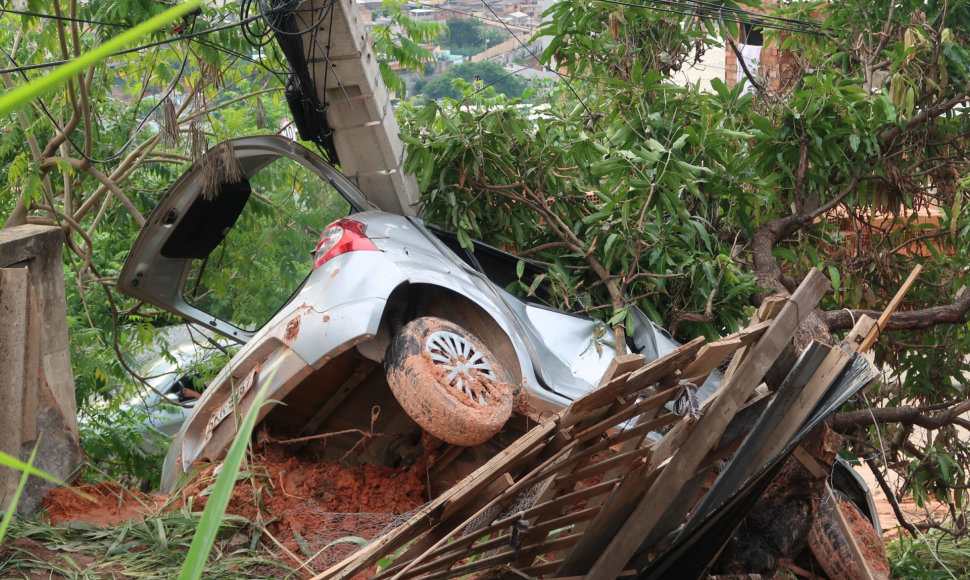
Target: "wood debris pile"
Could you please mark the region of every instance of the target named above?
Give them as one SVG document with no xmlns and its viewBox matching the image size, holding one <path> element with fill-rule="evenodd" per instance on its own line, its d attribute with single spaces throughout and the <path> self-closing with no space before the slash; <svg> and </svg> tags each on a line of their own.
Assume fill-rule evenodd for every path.
<svg viewBox="0 0 970 580">
<path fill-rule="evenodd" d="M 818 421 L 876 378 L 868 362 L 854 351 L 870 337 L 876 322 L 865 318 L 841 345 L 830 347 L 815 342 L 796 359 L 792 351 L 792 335 L 830 286 L 826 277 L 813 270 L 790 299 L 766 301 L 746 330 L 711 343 L 699 338 L 646 365 L 641 354 L 615 358 L 599 387 L 533 429 L 394 530 L 316 578 L 347 579 L 373 572 L 379 560 L 390 561 L 374 578 L 454 578 L 489 570 L 499 577 L 583 577 L 608 579 L 639 572 L 642 577 L 698 577 L 705 574 L 737 526 L 746 506 L 755 501 L 781 461 L 797 448 L 797 441 Z M 716 392 L 695 410 L 690 407 L 690 391 L 733 355 Z M 523 510 L 521 497 L 534 497 Z"/>
</svg>

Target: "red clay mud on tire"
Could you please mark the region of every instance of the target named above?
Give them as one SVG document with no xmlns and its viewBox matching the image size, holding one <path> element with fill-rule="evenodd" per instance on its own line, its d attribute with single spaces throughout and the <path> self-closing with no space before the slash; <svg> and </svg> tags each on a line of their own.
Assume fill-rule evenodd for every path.
<svg viewBox="0 0 970 580">
<path fill-rule="evenodd" d="M 510 417 L 512 410 L 512 385 L 514 378 L 478 338 L 456 324 L 434 317 L 423 317 L 410 322 L 393 339 L 388 350 L 386 367 L 388 383 L 397 400 L 408 415 L 427 432 L 444 441 L 457 445 L 470 446 L 482 443 L 500 431 Z"/>
<path fill-rule="evenodd" d="M 862 575 L 851 554 L 851 550 L 838 525 L 831 502 L 822 501 L 817 511 L 809 536 L 809 545 L 813 554 L 829 578 L 837 578 L 849 580 L 862 579 Z M 876 578 L 888 580 L 890 576 L 890 568 L 884 544 L 872 525 L 852 502 L 841 493 L 836 492 L 840 506 L 852 530 L 853 535 Z"/>
</svg>

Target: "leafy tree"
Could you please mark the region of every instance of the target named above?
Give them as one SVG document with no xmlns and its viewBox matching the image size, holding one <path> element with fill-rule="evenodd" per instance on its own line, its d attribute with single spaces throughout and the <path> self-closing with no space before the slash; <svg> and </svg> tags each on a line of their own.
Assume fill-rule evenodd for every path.
<svg viewBox="0 0 970 580">
<path fill-rule="evenodd" d="M 118 413 L 121 405 L 145 387 L 147 377 L 138 376 L 140 352 L 164 353 L 168 346 L 156 342 L 157 328 L 179 323 L 173 316 L 116 294 L 113 282 L 146 216 L 183 170 L 216 142 L 233 137 L 278 131 L 290 114 L 284 97 L 285 65 L 262 16 L 250 12 L 256 3 L 210 5 L 146 40 L 146 45 L 111 57 L 108 63 L 92 67 L 59 89 L 0 119 L 0 219 L 6 228 L 28 223 L 60 226 L 65 234 L 65 276 L 77 403 L 90 417 L 81 436 L 92 464 L 114 476 L 136 481 L 157 476 L 156 454 L 142 446 L 145 434 L 138 412 Z M 70 59 L 165 9 L 167 5 L 153 0 L 64 0 L 48 4 L 29 1 L 26 8 L 6 7 L 0 16 L 0 80 L 8 90 L 45 73 L 48 64 Z M 260 193 L 272 193 L 259 208 L 264 223 L 273 223 L 280 245 L 263 242 L 267 250 L 247 263 L 250 273 L 266 270 L 292 277 L 310 267 L 308 250 L 330 220 L 329 208 L 313 206 L 300 180 L 285 171 L 270 176 L 272 183 L 256 183 Z M 422 65 L 422 44 L 433 36 L 435 28 L 400 18 L 395 19 L 396 29 L 375 31 L 377 50 L 411 68 Z M 269 284 L 260 295 L 251 279 L 253 302 L 264 316 L 275 298 Z M 210 279 L 211 284 L 225 289 L 242 282 L 237 278 Z M 248 243 L 257 243 L 271 232 L 250 229 Z M 299 255 L 281 255 L 299 245 Z"/>
<path fill-rule="evenodd" d="M 519 76 L 511 75 L 499 64 L 488 61 L 481 62 L 466 62 L 454 66 L 440 76 L 420 86 L 418 90 L 426 98 L 432 100 L 444 98 L 457 99 L 462 98 L 461 83 L 455 84 L 456 79 L 472 85 L 471 89 L 476 90 L 486 87 L 493 87 L 495 92 L 504 94 L 511 98 L 519 98 L 528 87 L 528 82 Z"/>
<path fill-rule="evenodd" d="M 503 41 L 507 34 L 499 30 L 484 25 L 480 20 L 471 18 L 452 18 L 446 21 L 448 33 L 441 44 L 456 54 L 472 55 L 484 52 L 488 45 L 493 46 Z"/>
<path fill-rule="evenodd" d="M 876 361 L 891 371 L 886 381 L 831 420 L 858 455 L 876 457 L 882 474 L 889 465 L 901 475 L 901 489 L 949 501 L 954 512 L 962 508 L 970 454 L 955 428 L 966 427 L 967 356 L 970 345 L 966 324 L 970 301 L 965 246 L 970 227 L 967 205 L 967 144 L 970 127 L 964 104 L 970 91 L 967 4 L 942 2 L 890 4 L 869 0 L 785 5 L 783 13 L 735 18 L 765 25 L 766 41 L 788 52 L 787 83 L 752 76 L 753 95 L 715 80 L 712 94 L 670 84 L 668 78 L 709 42 L 719 41 L 735 51 L 739 28 L 705 7 L 677 11 L 565 0 L 551 7 L 540 34 L 550 39 L 542 58 L 567 74 L 558 91 L 538 110 L 473 96 L 474 111 L 446 101 L 404 110 L 412 167 L 419 175 L 431 220 L 550 264 L 549 277 L 561 298 L 587 293 L 611 308 L 592 312 L 616 326 L 618 343 L 631 324 L 625 307 L 634 300 L 654 319 L 682 337 L 728 333 L 768 294 L 788 294 L 811 267 L 818 267 L 832 278 L 834 289 L 798 336 L 800 344 L 812 337 L 830 341 L 849 329 L 862 313 L 876 317 L 918 259 L 926 266 L 919 285 L 907 295 L 903 310 L 891 317 L 876 349 Z M 931 430 L 927 438 L 910 437 L 920 427 Z"/>
</svg>

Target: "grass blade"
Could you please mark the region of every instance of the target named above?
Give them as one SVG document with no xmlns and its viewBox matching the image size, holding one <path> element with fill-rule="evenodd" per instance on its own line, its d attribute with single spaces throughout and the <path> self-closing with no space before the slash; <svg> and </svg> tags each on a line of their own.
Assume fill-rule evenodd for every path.
<svg viewBox="0 0 970 580">
<path fill-rule="evenodd" d="M 3 517 L 2 521 L 0 521 L 0 543 L 2 543 L 18 503 L 23 490 L 32 471 L 36 471 L 43 473 L 32 466 L 36 453 L 39 441 L 34 446 L 28 461 L 25 465 L 28 469 L 24 469 L 19 484 Z"/>
<path fill-rule="evenodd" d="M 227 454 L 209 499 L 204 510 L 181 572 L 178 580 L 199 580 L 203 573 L 209 554 L 214 542 L 232 491 L 253 431 L 259 411 L 264 402 L 271 379 L 267 379 L 257 393 L 238 430 L 232 445 Z"/>
</svg>

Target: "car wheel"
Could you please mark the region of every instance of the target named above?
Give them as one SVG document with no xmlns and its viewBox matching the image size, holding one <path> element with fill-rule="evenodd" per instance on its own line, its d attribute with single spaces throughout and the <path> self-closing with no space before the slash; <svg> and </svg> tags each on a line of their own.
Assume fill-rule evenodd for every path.
<svg viewBox="0 0 970 580">
<path fill-rule="evenodd" d="M 394 395 L 406 413 L 428 433 L 451 444 L 469 446 L 483 443 L 501 430 L 512 413 L 512 376 L 479 339 L 457 324 L 435 317 L 421 317 L 405 325 L 390 343 L 386 359 L 387 381 Z"/>
<path fill-rule="evenodd" d="M 863 577 L 858 565 L 852 555 L 851 540 L 845 537 L 840 526 L 831 500 L 823 499 L 818 508 L 808 538 L 809 547 L 818 563 L 829 578 L 842 578 L 850 580 Z M 854 536 L 854 542 L 862 552 L 870 570 L 876 578 L 889 580 L 890 568 L 884 543 L 872 524 L 846 495 L 839 491 L 835 491 L 834 495 Z"/>
</svg>

